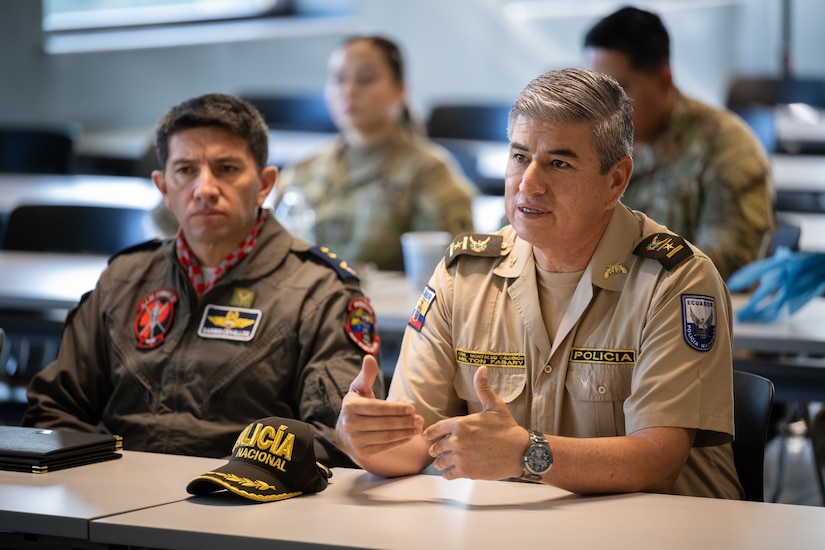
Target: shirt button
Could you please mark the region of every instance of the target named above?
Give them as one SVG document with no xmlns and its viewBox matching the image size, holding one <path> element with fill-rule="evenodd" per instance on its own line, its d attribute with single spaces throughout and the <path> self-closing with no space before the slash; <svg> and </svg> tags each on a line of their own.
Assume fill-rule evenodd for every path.
<svg viewBox="0 0 825 550">
<path fill-rule="evenodd" d="M 544 370 L 545 373 L 548 374 L 552 373 L 553 367 L 550 365 L 546 365 L 543 370 Z"/>
<path fill-rule="evenodd" d="M 607 392 L 607 388 L 603 385 L 599 385 L 597 389 L 598 393 L 601 395 L 605 395 Z"/>
</svg>

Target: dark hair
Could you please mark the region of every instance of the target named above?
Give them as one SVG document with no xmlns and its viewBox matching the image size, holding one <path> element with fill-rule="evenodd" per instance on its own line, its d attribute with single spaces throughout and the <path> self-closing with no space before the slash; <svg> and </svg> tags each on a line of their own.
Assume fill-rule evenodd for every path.
<svg viewBox="0 0 825 550">
<path fill-rule="evenodd" d="M 590 123 L 592 127 L 592 144 L 600 159 L 601 174 L 607 174 L 610 168 L 626 156 L 632 156 L 633 138 L 632 104 L 624 91 L 614 79 L 607 75 L 582 69 L 571 68 L 551 71 L 532 80 L 516 98 L 509 117 L 508 128 L 508 137 L 512 137 L 513 126 L 519 115 L 539 121 L 569 123 Z"/>
<path fill-rule="evenodd" d="M 405 81 L 403 57 L 399 46 L 391 40 L 385 37 L 378 35 L 357 35 L 346 38 L 340 45 L 345 46 L 361 41 L 369 42 L 381 52 L 390 68 L 394 78 L 398 83 L 403 84 Z"/>
<path fill-rule="evenodd" d="M 587 32 L 583 46 L 606 49 L 616 50 L 628 56 L 632 68 L 647 72 L 654 72 L 669 63 L 670 52 L 669 35 L 659 16 L 651 12 L 631 7 L 625 7 L 603 18 Z"/>
<path fill-rule="evenodd" d="M 165 168 L 169 152 L 169 139 L 175 133 L 192 128 L 209 127 L 220 127 L 245 140 L 259 172 L 268 164 L 268 143 L 269 139 L 268 128 L 261 114 L 251 104 L 234 96 L 223 94 L 207 94 L 184 101 L 173 107 L 158 121 L 155 133 L 155 146 L 161 170 Z"/>
<path fill-rule="evenodd" d="M 400 47 L 393 41 L 383 36 L 377 35 L 355 35 L 347 38 L 340 44 L 341 48 L 360 41 L 368 42 L 379 50 L 383 56 L 392 73 L 394 80 L 401 85 L 405 85 L 405 70 L 403 56 Z M 427 133 L 412 115 L 408 105 L 404 103 L 401 123 L 403 127 L 413 134 L 423 135 Z"/>
</svg>

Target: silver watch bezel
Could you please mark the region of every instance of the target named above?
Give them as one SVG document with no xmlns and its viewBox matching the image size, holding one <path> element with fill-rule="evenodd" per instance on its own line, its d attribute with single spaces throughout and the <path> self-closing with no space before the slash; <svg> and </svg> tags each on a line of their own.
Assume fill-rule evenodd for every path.
<svg viewBox="0 0 825 550">
<path fill-rule="evenodd" d="M 527 481 L 537 482 L 542 480 L 543 476 L 549 471 L 553 464 L 553 455 L 545 436 L 541 433 L 534 430 L 528 430 L 530 441 L 521 458 L 521 464 L 523 472 L 521 479 Z M 549 462 L 546 468 L 542 469 L 534 469 L 536 453 L 545 454 L 543 462 Z"/>
</svg>

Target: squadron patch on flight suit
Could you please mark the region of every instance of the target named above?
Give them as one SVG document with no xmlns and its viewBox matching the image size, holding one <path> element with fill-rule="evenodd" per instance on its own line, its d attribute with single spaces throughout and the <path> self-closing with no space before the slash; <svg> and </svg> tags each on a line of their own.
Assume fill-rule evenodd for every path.
<svg viewBox="0 0 825 550">
<path fill-rule="evenodd" d="M 714 297 L 703 295 L 681 294 L 683 329 L 683 335 L 686 342 L 691 348 L 701 352 L 707 352 L 712 348 L 715 341 L 716 331 L 716 301 Z"/>
<path fill-rule="evenodd" d="M 262 315 L 262 310 L 208 304 L 205 308 L 198 330 L 198 335 L 204 338 L 229 340 L 246 342 L 252 340 L 259 325 Z"/>
<path fill-rule="evenodd" d="M 458 256 L 467 255 L 486 257 L 499 257 L 503 250 L 507 249 L 507 243 L 503 243 L 503 237 L 499 235 L 468 233 L 463 233 L 456 236 L 451 243 L 445 253 L 445 262 L 448 267 Z"/>
<path fill-rule="evenodd" d="M 321 246 L 314 246 L 307 251 L 314 257 L 322 260 L 324 264 L 331 266 L 336 272 L 341 280 L 345 280 L 349 278 L 359 279 L 359 277 L 355 270 L 350 267 L 346 261 L 341 259 L 333 252 L 329 248 Z"/>
<path fill-rule="evenodd" d="M 429 286 L 425 286 L 412 314 L 408 322 L 409 326 L 419 332 L 423 326 L 426 316 L 430 309 L 433 301 L 436 299 L 436 292 Z"/>
<path fill-rule="evenodd" d="M 348 308 L 347 321 L 345 326 L 345 330 L 350 339 L 362 350 L 368 354 L 374 355 L 380 350 L 380 339 L 377 333 L 376 326 L 376 319 L 374 311 L 370 303 L 366 298 L 359 297 L 352 299 L 349 303 Z"/>
<path fill-rule="evenodd" d="M 670 272 L 686 259 L 693 255 L 693 251 L 683 238 L 674 234 L 664 233 L 657 233 L 649 236 L 640 242 L 633 251 L 635 255 L 656 259 Z"/>
<path fill-rule="evenodd" d="M 135 319 L 134 326 L 135 335 L 137 339 L 136 348 L 144 350 L 154 349 L 162 344 L 174 320 L 174 305 L 178 300 L 176 293 L 170 289 L 162 288 L 153 291 L 143 298 L 136 307 L 138 312 Z"/>
</svg>

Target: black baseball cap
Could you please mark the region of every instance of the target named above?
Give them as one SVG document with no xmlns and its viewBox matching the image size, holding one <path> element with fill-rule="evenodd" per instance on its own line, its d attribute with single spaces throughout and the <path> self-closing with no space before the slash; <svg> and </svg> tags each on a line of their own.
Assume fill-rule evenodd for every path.
<svg viewBox="0 0 825 550">
<path fill-rule="evenodd" d="M 233 447 L 228 464 L 198 476 L 189 482 L 186 489 L 191 494 L 200 496 L 224 490 L 254 501 L 263 502 L 282 500 L 302 495 L 321 491 L 327 487 L 331 472 L 324 466 L 316 461 L 314 449 L 314 428 L 310 425 L 299 420 L 277 417 L 269 417 L 252 422 L 239 435 Z"/>
</svg>

